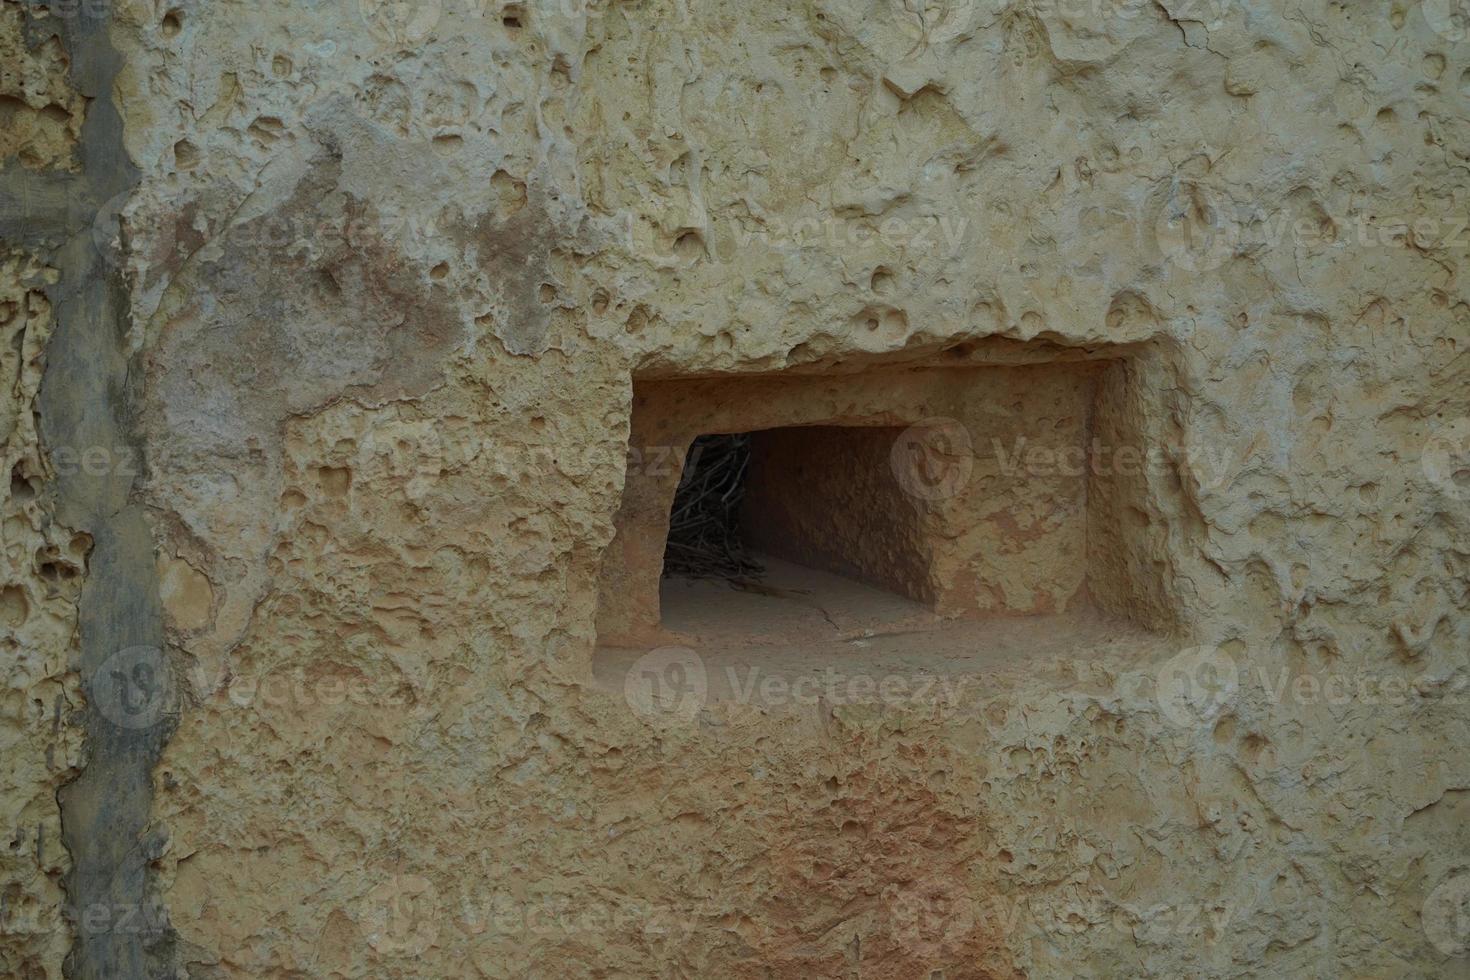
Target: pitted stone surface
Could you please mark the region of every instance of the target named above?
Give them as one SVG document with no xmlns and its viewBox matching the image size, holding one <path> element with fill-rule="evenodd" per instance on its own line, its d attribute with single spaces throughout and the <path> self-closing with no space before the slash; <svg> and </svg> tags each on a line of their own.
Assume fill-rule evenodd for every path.
<svg viewBox="0 0 1470 980">
<path fill-rule="evenodd" d="M 1443 4 L 948 2 L 531 2 L 116 4 L 111 41 L 128 59 L 114 94 L 141 183 L 122 208 L 147 507 L 184 712 L 154 777 L 158 880 L 184 968 L 202 976 L 974 976 L 1447 976 L 1462 968 L 1435 905 L 1469 869 L 1468 497 L 1460 471 L 1421 463 L 1455 442 L 1470 411 L 1470 297 L 1457 275 L 1466 257 L 1466 48 Z M 1065 662 L 947 704 L 852 702 L 778 716 L 739 702 L 652 721 L 590 681 L 599 575 L 624 485 L 633 378 L 834 369 L 984 344 L 1017 359 L 1078 349 L 1147 348 L 1159 362 L 1118 409 L 1162 456 L 1141 475 L 1157 508 L 1115 515 L 1167 557 L 1172 591 L 1148 600 L 1177 616 L 1179 660 Z M 1170 685 L 1205 663 L 1234 682 L 1182 694 Z M 44 607 L 48 651 L 68 632 L 65 595 Z M 17 800 L 32 800 L 55 776 L 26 761 Z M 29 693 L 19 694 L 17 737 L 39 746 Z M 25 137 L 59 168 L 67 142 Z"/>
<path fill-rule="evenodd" d="M 54 319 L 43 288 L 56 280 L 56 272 L 26 254 L 0 254 L 0 362 L 7 397 L 0 404 L 0 450 L 9 479 L 3 507 L 4 562 L 0 574 L 0 622 L 3 626 L 3 711 L 0 715 L 0 744 L 5 762 L 0 778 L 0 817 L 6 830 L 0 864 L 6 907 L 0 918 L 0 972 L 15 976 L 58 977 L 72 936 L 59 879 L 71 864 L 62 842 L 56 792 L 80 763 L 81 735 L 71 715 L 82 700 L 73 666 L 78 598 L 85 578 L 90 539 L 56 522 L 40 493 L 57 466 L 81 467 L 80 455 L 45 458 L 36 428 L 35 402 Z"/>
</svg>

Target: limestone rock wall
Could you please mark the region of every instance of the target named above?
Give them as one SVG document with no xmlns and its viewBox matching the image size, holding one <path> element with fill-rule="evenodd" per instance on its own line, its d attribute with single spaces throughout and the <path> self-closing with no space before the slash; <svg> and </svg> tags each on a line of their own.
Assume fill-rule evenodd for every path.
<svg viewBox="0 0 1470 980">
<path fill-rule="evenodd" d="M 59 34 L 38 29 L 26 6 L 12 0 L 0 6 L 0 96 L 0 158 L 12 158 L 23 167 L 35 171 L 71 171 L 77 169 L 76 145 L 81 133 L 85 99 L 68 82 L 69 57 Z"/>
<path fill-rule="evenodd" d="M 79 455 L 46 453 L 39 433 L 37 399 L 56 316 L 47 292 L 60 278 L 40 250 L 7 228 L 0 236 L 0 457 L 7 478 L 0 493 L 0 747 L 0 929 L 0 975 L 30 978 L 59 977 L 74 934 L 61 880 L 72 865 L 63 841 L 58 789 L 73 776 L 80 760 L 82 732 L 73 715 L 82 701 L 75 666 L 79 598 L 92 540 L 58 519 L 46 493 L 59 469 L 75 471 L 83 465 Z M 0 158 L 6 162 L 0 185 L 13 192 L 15 171 L 58 173 L 72 170 L 83 100 L 67 81 L 67 59 L 60 37 L 36 30 L 36 21 L 20 4 L 0 3 Z"/>
<path fill-rule="evenodd" d="M 0 860 L 4 905 L 0 920 L 0 972 L 17 977 L 58 977 L 72 937 L 60 880 L 71 863 L 62 842 L 57 792 L 79 761 L 82 734 L 71 718 L 81 699 L 74 667 L 77 603 L 91 541 L 54 520 L 41 491 L 56 466 L 81 466 L 81 459 L 47 459 L 42 455 L 34 412 L 45 348 L 52 329 L 52 310 L 43 290 L 56 274 L 31 256 L 13 252 L 0 262 L 0 327 L 5 341 L 0 359 L 6 394 L 0 405 L 0 444 L 8 480 L 0 522 L 4 551 L 0 606 L 4 630 L 3 653 L 4 711 L 0 737 L 5 765 L 0 775 L 0 812 L 6 837 Z"/>
<path fill-rule="evenodd" d="M 151 562 L 119 531 L 113 561 L 84 573 L 83 609 L 136 588 L 141 617 L 157 602 L 173 690 L 137 743 L 108 736 L 94 696 L 83 786 L 129 785 L 117 806 L 132 895 L 162 906 L 142 936 L 150 956 L 190 976 L 1366 976 L 1453 976 L 1465 963 L 1462 905 L 1470 891 L 1469 489 L 1463 477 L 1470 416 L 1465 89 L 1470 49 L 1449 3 L 1040 2 L 839 0 L 225 3 L 124 1 L 98 21 L 121 60 L 86 112 L 114 106 L 137 187 L 100 183 L 92 213 L 120 217 L 116 269 L 124 317 L 87 333 L 117 345 L 108 403 L 144 456 L 95 523 L 147 527 Z M 850 366 L 962 345 L 1155 352 L 1119 430 L 1146 434 L 1148 512 L 1113 514 L 1168 555 L 1159 618 L 1177 624 L 1175 659 L 1070 662 L 995 690 L 777 714 L 737 703 L 652 721 L 591 682 L 598 576 L 625 480 L 632 379 Z M 7 815 L 26 832 L 4 867 L 27 904 L 58 900 L 46 861 L 17 855 L 56 817 L 47 797 L 78 748 L 46 726 L 75 691 L 62 670 L 76 585 L 50 591 L 26 555 L 45 544 L 80 570 L 79 542 L 15 501 L 4 526 L 24 626 L 7 650 Z M 0 292 L 26 311 L 6 456 L 43 471 L 23 424 L 44 325 L 45 256 L 6 259 Z M 69 165 L 61 136 L 30 140 L 3 176 Z M 5 944 L 53 976 L 67 933 Z M 48 94 L 36 111 L 67 133 L 76 103 Z M 63 799 L 62 824 L 96 820 L 81 792 Z M 75 973 L 102 977 L 106 951 L 84 944 Z M 1218 683 L 1203 696 L 1174 682 L 1204 664 Z M 81 655 L 83 684 L 108 676 L 104 658 Z M 58 398 L 77 380 L 47 373 Z"/>
</svg>

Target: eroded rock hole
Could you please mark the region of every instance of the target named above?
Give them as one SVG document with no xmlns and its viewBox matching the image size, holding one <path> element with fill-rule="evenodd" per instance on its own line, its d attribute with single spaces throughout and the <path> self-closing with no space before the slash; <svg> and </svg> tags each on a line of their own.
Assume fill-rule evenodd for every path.
<svg viewBox="0 0 1470 980">
<path fill-rule="evenodd" d="M 889 603 L 901 614 L 921 612 L 933 602 L 929 563 L 918 511 L 892 466 L 892 454 L 904 430 L 890 427 L 796 426 L 743 433 L 705 435 L 695 439 L 687 451 L 672 505 L 663 563 L 662 611 L 666 626 L 701 629 L 712 620 L 772 617 L 831 622 L 841 610 Z"/>
</svg>

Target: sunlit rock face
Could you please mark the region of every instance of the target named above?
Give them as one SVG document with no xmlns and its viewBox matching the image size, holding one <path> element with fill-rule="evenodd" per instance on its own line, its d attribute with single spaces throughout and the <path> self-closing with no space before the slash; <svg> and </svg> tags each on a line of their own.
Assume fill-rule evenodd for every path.
<svg viewBox="0 0 1470 980">
<path fill-rule="evenodd" d="M 46 928 L 0 930 L 0 974 L 107 975 L 97 950 L 137 950 L 189 976 L 696 976 L 701 977 L 1456 976 L 1470 948 L 1470 599 L 1470 300 L 1458 269 L 1470 256 L 1470 33 L 1451 0 L 1376 5 L 1216 0 L 646 0 L 317 0 L 255 4 L 125 2 L 44 16 L 6 0 L 0 6 L 0 319 L 10 402 L 0 421 L 10 480 L 0 621 L 5 623 L 5 908 L 39 909 Z M 652 629 L 668 502 L 694 434 L 854 422 L 890 431 L 890 443 L 783 443 L 790 464 L 836 457 L 782 513 L 902 579 L 915 601 L 954 596 L 896 655 L 883 630 L 826 616 L 842 658 L 804 650 L 802 684 L 779 655 L 732 659 Z M 140 843 L 71 861 L 111 784 L 141 787 L 115 806 Z M 51 179 L 85 185 L 40 242 L 15 218 Z M 118 420 L 106 460 L 44 438 L 101 412 Z M 819 505 L 846 494 L 915 532 L 863 536 Z M 134 593 L 152 639 L 113 635 L 99 611 Z M 683 385 L 705 404 L 650 414 L 638 399 Z M 76 373 L 99 336 L 110 345 L 106 384 Z M 643 634 L 604 628 L 617 602 L 639 603 Z M 897 446 L 931 466 L 919 491 L 896 469 Z M 99 898 L 108 859 L 137 867 Z M 91 902 L 108 917 L 84 929 L 76 911 Z M 751 607 L 811 597 L 750 594 Z M 627 554 L 642 578 L 619 592 Z"/>
</svg>

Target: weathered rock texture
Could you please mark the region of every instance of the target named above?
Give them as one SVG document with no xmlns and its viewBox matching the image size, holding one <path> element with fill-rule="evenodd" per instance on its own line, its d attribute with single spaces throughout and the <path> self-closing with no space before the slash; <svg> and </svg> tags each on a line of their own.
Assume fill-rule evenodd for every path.
<svg viewBox="0 0 1470 980">
<path fill-rule="evenodd" d="M 67 81 L 68 58 L 59 35 L 42 33 L 28 37 L 28 14 L 20 3 L 8 2 L 0 7 L 0 74 L 0 157 L 11 158 L 32 171 L 76 169 L 75 149 L 82 127 L 84 99 Z"/>
<path fill-rule="evenodd" d="M 0 409 L 0 436 L 5 470 L 10 476 L 0 526 L 4 547 L 3 583 L 0 587 L 0 622 L 4 626 L 3 650 L 4 708 L 0 744 L 5 764 L 0 776 L 0 812 L 6 834 L 0 858 L 4 911 L 0 918 L 0 973 L 20 977 L 57 975 L 71 938 L 64 915 L 60 878 L 70 865 L 62 841 L 56 792 L 77 764 L 81 732 L 68 721 L 80 698 L 73 669 L 78 598 L 90 540 L 54 522 L 38 492 L 50 470 L 40 448 L 35 413 L 45 347 L 53 329 L 52 310 L 43 290 L 56 274 L 32 258 L 15 253 L 0 262 L 0 326 L 4 341 L 0 354 L 7 392 Z"/>
<path fill-rule="evenodd" d="M 1117 3 L 608 0 L 71 4 L 44 17 L 1 3 L 0 180 L 0 316 L 12 402 L 0 416 L 12 482 L 5 508 L 5 910 L 54 906 L 101 910 L 90 922 L 0 935 L 0 972 L 76 976 L 697 976 L 701 977 L 1456 976 L 1470 941 L 1446 910 L 1470 892 L 1470 617 L 1467 244 L 1470 48 L 1448 2 Z M 1149 590 L 1091 597 L 1165 631 L 1181 662 L 1145 649 L 1059 655 L 952 703 L 856 701 L 785 713 L 732 702 L 652 720 L 592 680 L 600 574 L 624 491 L 634 382 L 909 364 L 958 346 L 985 363 L 1131 357 L 1135 376 L 1103 384 L 1093 434 L 1110 451 L 1139 440 L 1148 465 L 1108 470 L 1119 488 L 1089 520 L 1088 556 Z M 65 475 L 47 452 L 114 452 L 103 472 Z M 1174 696 L 1179 670 L 1213 668 L 1214 689 Z M 163 646 L 178 697 L 165 696 L 145 651 Z"/>
</svg>

